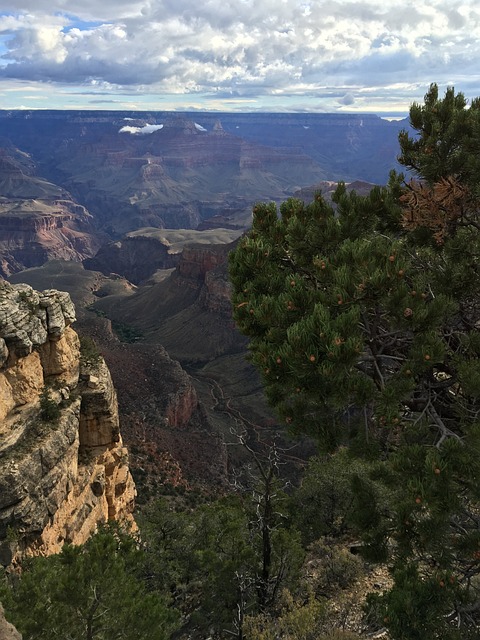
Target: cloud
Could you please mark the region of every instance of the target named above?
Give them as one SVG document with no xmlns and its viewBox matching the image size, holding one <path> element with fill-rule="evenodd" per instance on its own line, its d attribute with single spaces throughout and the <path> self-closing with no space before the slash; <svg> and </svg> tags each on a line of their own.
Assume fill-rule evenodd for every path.
<svg viewBox="0 0 480 640">
<path fill-rule="evenodd" d="M 348 93 L 338 100 L 339 104 L 341 104 L 347 106 L 354 104 L 355 100 L 354 96 L 350 93 Z"/>
<path fill-rule="evenodd" d="M 401 83 L 424 93 L 430 82 L 454 83 L 480 94 L 480 76 L 477 62 L 480 57 L 480 10 L 475 4 L 456 0 L 424 0 L 421 4 L 408 0 L 401 4 L 392 0 L 331 0 L 306 0 L 301 4 L 296 0 L 211 0 L 201 3 L 188 0 L 89 0 L 79 3 L 72 0 L 4 0 L 2 6 L 9 14 L 0 15 L 0 32 L 3 36 L 4 51 L 0 65 L 0 78 L 43 82 L 110 93 L 130 91 L 140 94 L 207 96 L 211 99 L 262 97 L 278 103 L 282 99 L 305 96 L 310 101 L 325 99 L 333 92 L 338 91 L 336 105 L 362 107 L 373 95 L 361 91 Z M 405 91 L 404 100 L 411 101 L 411 96 Z"/>
<path fill-rule="evenodd" d="M 158 125 L 148 124 L 141 127 L 138 127 L 127 125 L 123 127 L 119 130 L 119 133 L 142 134 L 150 134 L 156 131 L 160 130 L 165 126 L 162 124 Z"/>
<path fill-rule="evenodd" d="M 117 20 L 126 17 L 133 17 L 141 15 L 148 3 L 143 0 L 103 0 L 99 2 L 95 0 L 84 0 L 80 2 L 71 0 L 2 0 L 2 12 L 14 14 L 47 15 L 61 15 L 68 14 L 87 21 L 109 21 L 114 15 Z"/>
</svg>

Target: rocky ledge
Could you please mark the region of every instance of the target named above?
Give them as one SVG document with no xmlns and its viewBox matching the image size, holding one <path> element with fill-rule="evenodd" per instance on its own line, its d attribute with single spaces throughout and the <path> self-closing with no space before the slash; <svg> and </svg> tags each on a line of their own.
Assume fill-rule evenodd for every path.
<svg viewBox="0 0 480 640">
<path fill-rule="evenodd" d="M 38 293 L 25 284 L 13 285 L 0 281 L 0 561 L 5 567 L 27 554 L 46 554 L 58 552 L 65 542 L 77 544 L 84 542 L 99 524 L 112 519 L 125 521 L 134 527 L 133 510 L 135 491 L 128 464 L 128 451 L 122 444 L 119 428 L 117 400 L 109 371 L 100 355 L 89 344 L 80 349 L 80 340 L 71 325 L 75 318 L 75 310 L 68 294 L 52 290 Z"/>
</svg>

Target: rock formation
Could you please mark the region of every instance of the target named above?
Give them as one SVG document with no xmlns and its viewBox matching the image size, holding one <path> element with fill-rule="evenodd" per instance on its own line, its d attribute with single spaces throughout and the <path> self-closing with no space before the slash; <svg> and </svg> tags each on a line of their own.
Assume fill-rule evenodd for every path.
<svg viewBox="0 0 480 640">
<path fill-rule="evenodd" d="M 83 261 L 86 269 L 99 271 L 106 275 L 117 274 L 123 276 L 136 285 L 141 284 L 146 281 L 158 270 L 166 270 L 176 267 L 182 258 L 182 254 L 190 244 L 201 244 L 211 246 L 229 244 L 243 233 L 239 230 L 219 228 L 204 230 L 143 228 L 125 235 L 121 240 L 104 245 L 94 257 Z"/>
<path fill-rule="evenodd" d="M 52 149 L 52 139 L 40 141 L 42 133 L 28 139 L 22 131 L 16 130 L 17 121 L 8 129 L 11 142 L 24 148 L 39 161 L 51 180 L 59 183 L 93 214 L 98 228 L 115 240 L 127 232 L 144 227 L 196 229 L 201 222 L 227 212 L 240 213 L 251 207 L 255 201 L 266 199 L 282 199 L 297 186 L 307 185 L 327 177 L 320 164 L 304 154 L 301 149 L 273 149 L 241 138 L 216 127 L 215 131 L 208 131 L 192 119 L 171 115 L 147 134 L 137 135 L 133 131 L 143 127 L 125 127 L 118 115 L 110 124 L 90 121 L 76 124 L 68 118 L 61 123 L 55 120 L 56 129 L 52 135 L 58 142 Z M 4 131 L 5 123 L 0 114 L 0 136 Z M 62 130 L 68 137 L 61 140 Z"/>
<path fill-rule="evenodd" d="M 6 620 L 4 616 L 4 612 L 2 607 L 0 603 L 0 636 L 1 640 L 22 640 L 22 637 L 16 629 L 8 622 Z"/>
<path fill-rule="evenodd" d="M 137 236 L 127 237 L 119 241 L 109 243 L 103 246 L 95 256 L 84 261 L 85 268 L 102 272 L 107 275 L 113 273 L 122 275 L 135 284 L 139 284 L 153 274 L 158 269 L 166 269 L 173 268 L 179 262 L 180 254 L 169 252 L 169 246 L 154 237 Z"/>
<path fill-rule="evenodd" d="M 59 259 L 80 261 L 93 255 L 100 246 L 100 241 L 93 230 L 91 215 L 81 206 L 67 199 L 54 201 L 24 200 L 16 201 L 0 198 L 0 276 L 6 277 L 23 269 L 41 265 L 48 260 Z"/>
<path fill-rule="evenodd" d="M 128 341 L 116 331 L 130 324 L 120 317 L 118 325 L 110 321 L 99 308 L 98 316 L 85 308 L 95 300 L 100 303 L 120 297 L 123 301 L 130 290 L 120 278 L 109 279 L 97 272 L 83 270 L 80 264 L 51 261 L 40 268 L 27 270 L 20 275 L 26 282 L 38 290 L 50 285 L 58 289 L 69 290 L 76 305 L 78 331 L 92 338 L 105 358 L 117 391 L 123 441 L 129 445 L 130 468 L 135 479 L 138 491 L 137 503 L 146 502 L 157 488 L 161 491 L 163 483 L 212 489 L 227 482 L 227 452 L 217 429 L 205 415 L 205 408 L 197 395 L 192 377 L 159 345 L 141 338 Z M 198 294 L 191 280 L 192 286 L 172 286 L 172 295 L 182 293 L 195 298 Z M 168 306 L 170 314 L 178 305 L 172 298 L 169 305 L 164 291 L 159 300 L 148 301 L 149 305 L 160 301 Z M 156 318 L 155 308 L 142 307 L 142 316 Z M 176 232 L 175 236 L 169 235 L 173 247 L 187 234 Z M 20 283 L 19 274 L 10 280 Z"/>
<path fill-rule="evenodd" d="M 93 228 L 93 218 L 84 207 L 74 202 L 69 193 L 59 186 L 35 175 L 35 166 L 29 155 L 14 148 L 5 149 L 0 147 L 0 276 L 7 277 L 11 274 L 33 266 L 39 266 L 48 260 L 57 258 L 80 261 L 93 255 L 100 246 L 101 238 Z"/>
<path fill-rule="evenodd" d="M 94 307 L 119 321 L 135 327 L 151 342 L 158 342 L 164 346 L 169 354 L 183 364 L 189 364 L 208 361 L 213 357 L 230 352 L 244 349 L 246 342 L 236 329 L 232 318 L 230 298 L 230 286 L 227 273 L 227 257 L 232 244 L 214 245 L 193 244 L 184 247 L 179 264 L 169 277 L 149 287 L 140 288 L 135 294 L 111 300 L 101 298 Z"/>
<path fill-rule="evenodd" d="M 116 395 L 109 372 L 102 358 L 91 349 L 84 348 L 81 355 L 79 338 L 70 325 L 75 319 L 75 310 L 68 294 L 49 289 L 40 294 L 26 284 L 12 285 L 0 280 L 0 562 L 6 567 L 26 554 L 46 554 L 58 552 L 65 541 L 77 544 L 84 542 L 99 524 L 110 519 L 124 520 L 134 526 L 132 514 L 135 490 L 128 466 L 128 453 L 120 437 Z"/>
<path fill-rule="evenodd" d="M 214 491 L 225 486 L 228 477 L 226 447 L 215 426 L 209 421 L 195 388 L 193 380 L 179 364 L 171 358 L 161 345 L 149 343 L 117 344 L 108 344 L 99 340 L 115 382 L 122 419 L 122 435 L 131 444 L 132 456 L 132 472 L 137 482 L 139 503 L 148 501 L 149 493 L 161 490 L 164 484 L 202 487 L 209 491 Z"/>
</svg>

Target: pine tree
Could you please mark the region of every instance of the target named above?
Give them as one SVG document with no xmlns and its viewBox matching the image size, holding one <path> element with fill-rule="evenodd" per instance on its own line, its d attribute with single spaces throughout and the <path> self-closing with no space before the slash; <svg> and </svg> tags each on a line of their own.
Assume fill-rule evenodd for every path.
<svg viewBox="0 0 480 640">
<path fill-rule="evenodd" d="M 341 444 L 376 461 L 375 468 L 390 497 L 388 508 L 372 521 L 362 515 L 372 509 L 372 496 L 359 485 L 359 522 L 374 546 L 391 564 L 395 587 L 377 604 L 394 639 L 465 638 L 474 633 L 480 613 L 480 525 L 479 512 L 480 484 L 480 337 L 478 331 L 480 306 L 479 267 L 480 99 L 468 106 L 464 96 L 450 88 L 441 100 L 436 85 L 431 86 L 423 105 L 413 104 L 409 118 L 416 135 L 400 134 L 401 162 L 417 175 L 415 181 L 403 182 L 403 177 L 392 173 L 388 187 L 375 187 L 368 196 L 361 197 L 340 184 L 330 204 L 319 193 L 309 205 L 290 199 L 278 211 L 274 204 L 255 205 L 252 230 L 240 241 L 230 260 L 234 315 L 239 328 L 250 338 L 250 357 L 261 373 L 268 398 L 280 417 L 295 432 L 306 432 L 318 439 L 320 447 L 333 450 Z"/>
<path fill-rule="evenodd" d="M 24 563 L 20 577 L 13 576 L 10 585 L 0 582 L 0 593 L 7 614 L 27 640 L 146 640 L 167 640 L 179 625 L 178 611 L 169 607 L 165 593 L 148 590 L 140 574 L 143 553 L 138 547 L 138 542 L 112 526 L 99 531 L 82 546 L 65 545 L 59 554 L 46 557 L 35 557 Z"/>
</svg>

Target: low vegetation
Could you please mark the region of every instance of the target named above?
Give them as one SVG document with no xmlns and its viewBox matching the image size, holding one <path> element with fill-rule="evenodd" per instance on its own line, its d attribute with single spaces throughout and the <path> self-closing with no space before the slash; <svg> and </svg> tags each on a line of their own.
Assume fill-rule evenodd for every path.
<svg viewBox="0 0 480 640">
<path fill-rule="evenodd" d="M 95 342 L 91 337 L 84 335 L 80 335 L 80 355 L 83 362 L 93 364 L 98 364 L 98 363 L 102 357 L 100 352 Z"/>
<path fill-rule="evenodd" d="M 229 495 L 192 505 L 188 495 L 158 499 L 145 508 L 139 518 L 140 533 L 133 537 L 115 527 L 103 528 L 83 546 L 65 546 L 60 554 L 44 558 L 33 558 L 24 564 L 21 576 L 10 576 L 0 587 L 0 596 L 9 617 L 28 640 L 93 640 L 187 638 L 250 638 L 258 640 L 278 637 L 279 633 L 293 639 L 353 640 L 357 634 L 342 631 L 337 607 L 332 606 L 337 596 L 356 586 L 369 570 L 361 558 L 351 553 L 347 542 L 356 536 L 354 528 L 345 525 L 342 539 L 323 538 L 310 545 L 308 527 L 298 526 L 295 516 L 298 490 L 285 494 L 285 483 L 279 476 L 283 453 L 275 447 L 267 446 L 261 451 L 251 451 L 251 469 Z M 337 462 L 332 457 L 312 459 L 307 476 L 313 478 L 325 467 L 333 469 Z M 330 493 L 330 498 L 347 506 L 352 490 L 344 486 Z M 338 515 L 346 519 L 346 509 L 340 506 Z M 351 604 L 347 596 L 344 606 L 347 615 Z"/>
<path fill-rule="evenodd" d="M 40 416 L 42 421 L 49 423 L 56 423 L 60 417 L 61 413 L 61 409 L 59 405 L 52 396 L 51 388 L 45 386 L 40 395 Z"/>
</svg>

